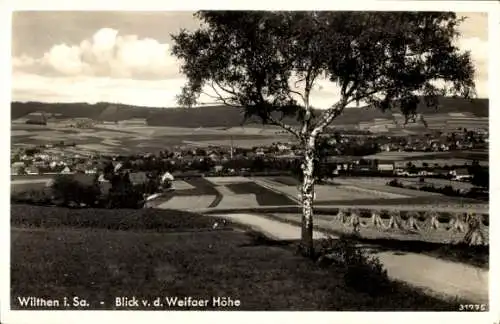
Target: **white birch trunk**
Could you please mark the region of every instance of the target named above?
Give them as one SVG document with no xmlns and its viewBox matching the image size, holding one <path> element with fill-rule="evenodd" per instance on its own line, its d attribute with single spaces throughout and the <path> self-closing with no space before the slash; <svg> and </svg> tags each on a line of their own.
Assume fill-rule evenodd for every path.
<svg viewBox="0 0 500 324">
<path fill-rule="evenodd" d="M 304 161 L 302 166 L 303 174 L 303 178 L 301 191 L 302 197 L 302 226 L 301 239 L 305 254 L 312 257 L 314 251 L 313 240 L 313 216 L 314 180 L 314 155 L 316 142 L 314 137 L 310 137 L 305 145 Z"/>
</svg>

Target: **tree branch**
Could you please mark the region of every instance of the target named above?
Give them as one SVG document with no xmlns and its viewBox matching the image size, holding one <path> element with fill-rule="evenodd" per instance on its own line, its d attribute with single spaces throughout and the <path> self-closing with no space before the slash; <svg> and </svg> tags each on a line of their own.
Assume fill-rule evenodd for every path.
<svg viewBox="0 0 500 324">
<path fill-rule="evenodd" d="M 235 107 L 241 107 L 237 105 L 231 103 L 219 93 L 212 82 L 211 84 L 211 88 L 213 89 L 216 94 L 216 96 L 211 95 L 205 92 L 202 92 L 206 95 L 214 99 L 219 101 L 228 106 Z"/>
<path fill-rule="evenodd" d="M 304 101 L 305 101 L 305 99 L 304 95 L 297 91 L 291 90 L 289 90 L 289 92 L 297 95 Z"/>
<path fill-rule="evenodd" d="M 310 128 L 310 123 L 312 115 L 311 106 L 310 108 L 309 100 L 310 92 L 316 76 L 313 76 L 313 67 L 312 62 L 308 67 L 305 79 L 306 84 L 305 85 L 304 96 L 303 101 L 304 99 L 305 111 L 303 125 L 300 134 L 302 139 L 306 134 L 307 134 Z M 311 79 L 312 76 L 312 81 Z"/>
<path fill-rule="evenodd" d="M 231 95 L 236 96 L 237 96 L 237 94 L 234 90 L 234 87 L 232 91 L 227 89 L 221 85 L 220 84 L 220 83 L 214 80 L 212 82 L 212 87 L 214 87 L 213 85 L 214 81 L 215 83 L 221 90 L 226 92 Z"/>
<path fill-rule="evenodd" d="M 298 138 L 296 139 L 301 139 L 301 135 L 298 130 L 293 127 L 290 125 L 284 123 L 280 120 L 275 119 L 275 118 L 270 115 L 268 117 L 269 121 L 269 124 L 281 127 L 282 128 L 289 132 L 296 137 Z"/>
<path fill-rule="evenodd" d="M 316 137 L 323 132 L 324 128 L 330 124 L 333 120 L 341 114 L 348 103 L 348 102 L 345 96 L 339 102 L 332 107 L 330 108 L 322 114 L 320 120 L 315 126 L 312 132 L 311 133 L 311 137 Z"/>
<path fill-rule="evenodd" d="M 269 111 L 266 115 L 269 124 L 278 126 L 284 129 L 289 132 L 293 135 L 298 139 L 300 140 L 302 138 L 300 133 L 294 128 L 290 125 L 288 125 L 284 123 L 280 120 L 275 119 L 271 114 Z M 260 103 L 264 105 L 266 104 L 266 101 L 262 93 L 262 88 L 259 82 L 257 82 L 257 93 L 259 97 Z"/>
<path fill-rule="evenodd" d="M 362 96 L 358 96 L 348 99 L 353 94 L 355 89 L 356 89 L 357 83 L 355 80 L 353 84 L 349 90 L 345 90 L 347 87 L 347 83 L 344 85 L 342 90 L 345 94 L 339 102 L 332 107 L 327 110 L 321 115 L 320 120 L 314 127 L 313 131 L 311 133 L 312 136 L 316 136 L 320 134 L 324 129 L 327 126 L 337 117 L 341 114 L 346 106 L 352 102 L 361 100 L 375 94 L 384 89 L 375 89 L 367 93 Z"/>
</svg>

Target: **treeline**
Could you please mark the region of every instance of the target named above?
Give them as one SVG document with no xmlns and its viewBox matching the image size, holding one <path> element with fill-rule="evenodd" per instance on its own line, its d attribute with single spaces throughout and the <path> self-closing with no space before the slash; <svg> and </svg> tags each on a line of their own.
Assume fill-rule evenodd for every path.
<svg viewBox="0 0 500 324">
<path fill-rule="evenodd" d="M 100 182 L 97 175 L 91 181 L 87 181 L 72 175 L 57 175 L 50 186 L 37 190 L 30 190 L 11 195 L 11 203 L 18 203 L 75 208 L 110 208 L 112 209 L 123 208 L 135 209 L 144 207 L 146 197 L 155 193 L 163 192 L 169 190 L 171 186 L 170 182 L 162 182 L 158 174 L 154 175 L 150 174 L 145 181 L 138 183 L 132 183 L 128 172 L 118 173 L 113 173 L 112 168 L 108 165 L 104 170 L 104 175 L 107 182 Z"/>
<path fill-rule="evenodd" d="M 440 186 L 436 186 L 430 183 L 426 183 L 422 177 L 421 179 L 420 186 L 410 185 L 406 185 L 396 179 L 391 180 L 387 184 L 388 186 L 406 189 L 416 190 L 428 192 L 437 193 L 447 196 L 453 197 L 470 198 L 486 201 L 489 201 L 489 193 L 487 189 L 478 190 L 478 188 L 472 188 L 468 190 L 463 190 L 452 188 L 454 187 L 450 185 Z"/>
<path fill-rule="evenodd" d="M 182 108 L 154 108 L 134 106 L 120 104 L 102 103 L 91 104 L 83 103 L 68 103 L 12 102 L 11 107 L 11 119 L 17 119 L 30 113 L 42 111 L 51 114 L 62 114 L 61 118 L 71 118 L 84 117 L 99 121 L 99 120 L 116 121 L 134 118 L 145 118 L 149 125 L 156 126 L 187 127 L 233 127 L 240 126 L 243 121 L 243 116 L 240 109 L 226 106 L 208 106 L 188 109 Z M 466 99 L 443 97 L 439 101 L 440 105 L 437 111 L 427 107 L 421 103 L 418 112 L 426 114 L 456 112 L 469 112 L 478 117 L 488 117 L 488 99 Z M 366 107 L 358 109 L 346 109 L 343 114 L 334 120 L 334 125 L 345 124 L 356 124 L 360 122 L 373 120 L 377 118 L 390 118 L 388 113 Z M 286 118 L 285 122 L 292 124 L 297 124 L 293 118 Z M 257 119 L 247 120 L 247 124 L 258 123 Z"/>
</svg>

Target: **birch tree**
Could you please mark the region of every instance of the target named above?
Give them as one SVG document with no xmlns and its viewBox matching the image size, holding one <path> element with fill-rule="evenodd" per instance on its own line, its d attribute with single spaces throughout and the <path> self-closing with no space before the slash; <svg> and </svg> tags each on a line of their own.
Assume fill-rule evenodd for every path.
<svg viewBox="0 0 500 324">
<path fill-rule="evenodd" d="M 303 173 L 301 190 L 302 200 L 302 248 L 306 255 L 313 254 L 313 205 L 315 154 L 318 138 L 348 106 L 361 103 L 374 109 L 399 109 L 408 120 L 415 120 L 418 108 L 423 105 L 438 107 L 438 97 L 446 95 L 472 96 L 474 92 L 474 69 L 469 52 L 461 52 L 454 42 L 459 35 L 457 27 L 463 20 L 453 13 L 420 12 L 302 12 L 237 11 L 202 11 L 195 14 L 201 23 L 199 28 L 193 31 L 182 30 L 172 36 L 174 41 L 172 52 L 181 62 L 181 71 L 188 79 L 178 98 L 179 104 L 186 107 L 196 106 L 202 96 L 212 98 L 218 102 L 241 109 L 245 118 L 256 117 L 266 124 L 279 126 L 295 137 L 303 149 L 302 167 Z M 320 82 L 327 85 L 322 88 L 329 103 L 328 109 L 315 109 L 311 103 L 314 95 L 320 93 L 317 87 Z"/>
</svg>

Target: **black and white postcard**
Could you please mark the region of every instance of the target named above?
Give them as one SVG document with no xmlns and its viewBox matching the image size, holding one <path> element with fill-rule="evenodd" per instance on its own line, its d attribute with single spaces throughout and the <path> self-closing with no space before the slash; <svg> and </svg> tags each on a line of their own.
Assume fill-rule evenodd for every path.
<svg viewBox="0 0 500 324">
<path fill-rule="evenodd" d="M 257 315 L 269 320 L 282 311 L 283 319 L 331 322 L 383 322 L 416 320 L 491 323 L 500 318 L 494 300 L 491 252 L 490 193 L 494 204 L 495 178 L 491 176 L 494 105 L 498 105 L 498 47 L 499 5 L 492 2 L 381 1 L 306 7 L 275 6 L 203 8 L 201 4 L 172 9 L 165 4 L 146 6 L 142 7 L 70 5 L 8 8 L 9 46 L 5 108 L 11 112 L 2 129 L 9 129 L 10 163 L 10 201 L 5 200 L 5 260 L 9 260 L 2 299 L 2 323 L 91 321 L 89 314 L 97 319 L 133 321 L 140 313 L 146 322 L 188 318 L 200 320 L 256 321 Z"/>
</svg>

